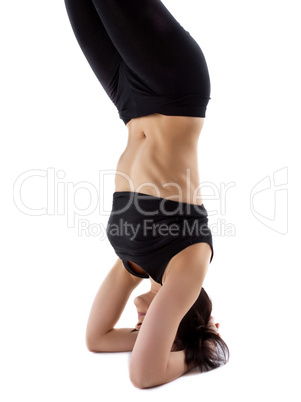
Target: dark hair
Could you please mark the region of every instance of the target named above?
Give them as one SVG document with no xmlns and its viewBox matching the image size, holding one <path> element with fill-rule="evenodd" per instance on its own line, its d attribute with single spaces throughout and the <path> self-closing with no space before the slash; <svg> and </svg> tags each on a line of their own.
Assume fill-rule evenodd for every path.
<svg viewBox="0 0 301 402">
<path fill-rule="evenodd" d="M 173 346 L 173 351 L 185 350 L 185 359 L 188 367 L 198 367 L 201 372 L 214 369 L 228 362 L 230 353 L 227 345 L 217 333 L 209 326 L 207 326 L 212 312 L 212 302 L 205 290 L 202 288 L 197 300 L 180 322 Z"/>
</svg>

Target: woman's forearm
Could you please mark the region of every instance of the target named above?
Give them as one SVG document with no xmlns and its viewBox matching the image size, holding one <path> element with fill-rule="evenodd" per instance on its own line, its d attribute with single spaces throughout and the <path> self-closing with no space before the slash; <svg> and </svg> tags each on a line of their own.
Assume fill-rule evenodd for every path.
<svg viewBox="0 0 301 402">
<path fill-rule="evenodd" d="M 149 369 L 151 370 L 145 372 L 135 371 L 134 375 L 130 373 L 131 380 L 134 386 L 138 388 L 148 388 L 164 384 L 172 381 L 184 374 L 192 368 L 188 368 L 185 362 L 185 351 L 177 351 L 175 352 L 170 352 L 167 365 L 165 370 L 160 371 Z"/>
<path fill-rule="evenodd" d="M 181 351 L 171 352 L 169 356 L 168 364 L 166 370 L 164 378 L 166 381 L 163 382 L 168 382 L 173 380 L 179 377 L 187 372 L 190 368 L 186 365 L 185 358 L 185 352 L 186 351 L 182 350 Z"/>
<path fill-rule="evenodd" d="M 134 347 L 137 337 L 139 331 L 133 331 L 133 328 L 114 328 L 105 334 L 93 340 L 93 345 L 89 345 L 87 341 L 87 346 L 90 351 L 95 353 L 100 352 L 115 352 L 132 351 Z"/>
<path fill-rule="evenodd" d="M 142 279 L 131 275 L 124 267 L 121 260 L 118 259 L 102 283 L 94 299 L 87 324 L 86 333 L 86 345 L 90 351 L 107 351 L 108 347 L 114 349 L 114 351 L 119 351 L 118 346 L 119 339 L 122 343 L 122 350 L 128 350 L 133 344 L 135 337 L 134 333 L 130 333 L 131 329 L 127 329 L 123 330 L 114 328 L 119 319 L 132 292 Z"/>
<path fill-rule="evenodd" d="M 186 373 L 189 370 L 185 362 L 185 351 L 177 351 L 175 352 L 170 352 L 167 366 L 165 372 L 158 376 L 149 379 L 151 383 L 146 387 L 161 385 L 172 381 Z"/>
</svg>

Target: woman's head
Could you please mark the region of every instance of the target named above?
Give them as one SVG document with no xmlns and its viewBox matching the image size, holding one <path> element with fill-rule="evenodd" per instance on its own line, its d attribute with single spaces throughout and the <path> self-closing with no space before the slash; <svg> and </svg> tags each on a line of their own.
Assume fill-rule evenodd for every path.
<svg viewBox="0 0 301 402">
<path fill-rule="evenodd" d="M 206 291 L 202 288 L 197 300 L 183 318 L 180 323 L 178 329 L 173 346 L 173 351 L 185 350 L 186 364 L 190 367 L 197 367 L 202 371 L 207 371 L 218 367 L 228 362 L 229 356 L 229 350 L 226 344 L 219 335 L 212 316 L 212 303 Z M 143 322 L 144 318 L 151 303 L 161 287 L 153 281 L 151 281 L 151 290 L 135 298 L 134 303 L 136 307 L 138 315 L 138 322 L 135 329 L 139 330 Z"/>
<path fill-rule="evenodd" d="M 212 312 L 212 303 L 206 291 L 202 288 L 198 298 L 194 304 L 186 314 L 180 323 L 175 339 L 173 347 L 173 351 L 185 350 L 186 364 L 190 367 L 197 367 L 202 371 L 208 371 L 216 368 L 226 363 L 229 359 L 229 349 L 218 333 L 213 321 Z"/>
</svg>

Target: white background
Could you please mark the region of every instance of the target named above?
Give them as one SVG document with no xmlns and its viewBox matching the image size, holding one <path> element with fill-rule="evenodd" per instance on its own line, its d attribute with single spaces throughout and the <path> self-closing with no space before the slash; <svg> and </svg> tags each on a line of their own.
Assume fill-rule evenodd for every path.
<svg viewBox="0 0 301 402">
<path fill-rule="evenodd" d="M 149 390 L 135 390 L 128 378 L 129 353 L 113 354 L 92 354 L 85 347 L 85 326 L 96 291 L 117 257 L 106 238 L 78 233 L 78 219 L 86 219 L 92 224 L 106 224 L 109 215 L 99 215 L 98 209 L 87 216 L 75 216 L 74 228 L 70 223 L 73 203 L 84 210 L 89 203 L 88 191 L 80 190 L 73 198 L 74 186 L 82 181 L 92 184 L 98 191 L 98 203 L 109 211 L 114 188 L 113 176 L 107 176 L 104 186 L 99 186 L 99 172 L 114 169 L 127 141 L 127 129 L 91 70 L 76 41 L 69 22 L 63 1 L 19 0 L 1 3 L 0 17 L 1 41 L 1 209 L 1 293 L 1 401 L 83 401 L 116 400 L 127 397 L 163 401 L 167 397 L 178 401 L 191 398 L 207 401 L 253 401 L 280 400 L 299 401 L 300 317 L 300 252 L 300 162 L 300 23 L 298 1 L 225 1 L 165 0 L 164 4 L 199 43 L 205 55 L 210 73 L 212 89 L 205 126 L 199 141 L 199 166 L 201 181 L 211 183 L 219 190 L 223 184 L 234 183 L 223 200 L 208 195 L 204 202 L 212 225 L 223 219 L 225 227 L 235 229 L 232 236 L 217 230 L 214 236 L 215 255 L 203 285 L 213 302 L 213 314 L 220 323 L 220 331 L 230 350 L 230 361 L 226 366 L 205 374 L 189 374 L 169 384 Z M 49 214 L 37 216 L 22 212 L 13 200 L 17 177 L 30 170 L 65 172 L 65 177 L 48 182 L 48 195 L 56 204 L 52 214 L 49 200 Z M 21 189 L 24 204 L 33 208 L 47 208 L 47 178 L 36 176 L 26 181 Z M 136 323 L 136 311 L 132 301 L 134 296 L 148 290 L 148 281 L 144 281 L 133 294 L 118 326 L 133 327 Z M 251 204 L 252 189 L 263 180 L 263 190 L 271 178 L 272 188 L 256 193 Z M 56 206 L 64 204 L 63 193 L 70 202 L 68 211 L 59 215 Z M 275 177 L 284 183 L 276 190 L 273 186 L 273 173 Z"/>
</svg>

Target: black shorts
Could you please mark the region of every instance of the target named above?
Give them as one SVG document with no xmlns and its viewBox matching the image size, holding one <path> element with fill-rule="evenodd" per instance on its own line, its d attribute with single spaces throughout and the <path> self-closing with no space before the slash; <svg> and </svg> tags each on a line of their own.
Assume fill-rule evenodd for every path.
<svg viewBox="0 0 301 402">
<path fill-rule="evenodd" d="M 172 257 L 190 245 L 197 243 L 205 242 L 210 245 L 212 252 L 210 262 L 211 263 L 213 256 L 212 234 L 208 225 L 208 214 L 204 205 L 190 204 L 153 196 L 142 193 L 126 191 L 121 191 L 113 193 L 112 211 L 107 224 L 107 236 L 117 255 L 122 260 L 125 267 L 131 274 L 144 278 L 150 277 L 162 285 L 162 277 L 169 261 Z M 129 261 L 134 262 L 144 270 L 146 274 L 137 273 L 129 266 Z M 189 271 L 189 261 L 186 267 Z"/>
<path fill-rule="evenodd" d="M 201 48 L 191 35 L 180 24 L 172 15 L 160 0 L 65 0 L 67 12 L 76 38 L 88 62 L 105 91 L 117 108 L 120 117 L 126 125 L 131 119 L 156 113 L 166 115 L 179 116 L 205 117 L 206 108 L 210 98 L 210 80 L 206 62 Z"/>
</svg>

